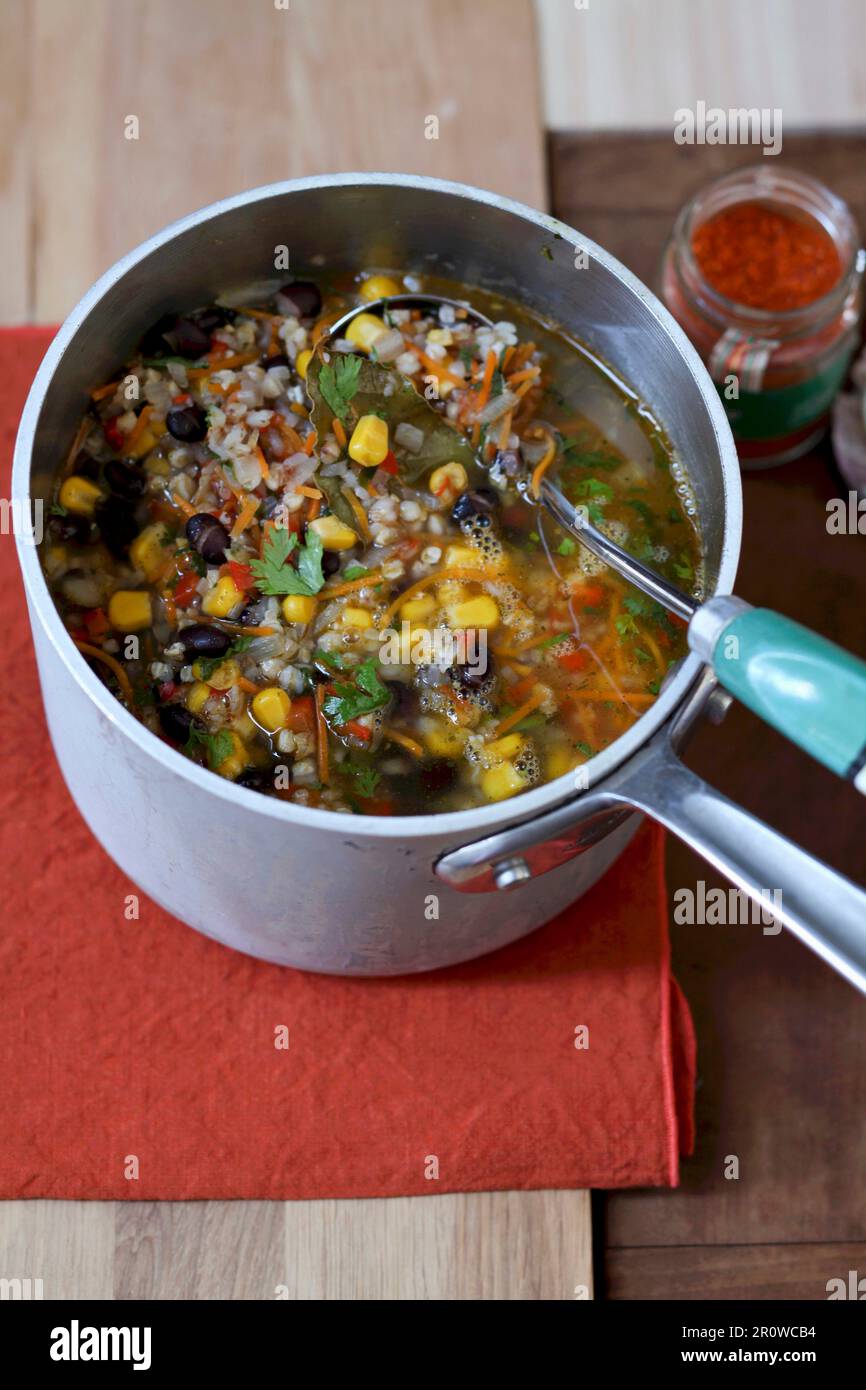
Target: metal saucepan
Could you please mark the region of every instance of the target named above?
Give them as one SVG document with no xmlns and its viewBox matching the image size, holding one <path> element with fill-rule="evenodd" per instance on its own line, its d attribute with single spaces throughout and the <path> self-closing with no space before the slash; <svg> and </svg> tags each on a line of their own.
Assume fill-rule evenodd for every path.
<svg viewBox="0 0 866 1390">
<path fill-rule="evenodd" d="M 50 597 L 34 546 L 19 534 L 19 547 L 49 728 L 64 776 L 86 823 L 118 864 L 149 896 L 194 928 L 244 952 L 303 969 L 363 975 L 424 971 L 481 955 L 525 935 L 582 896 L 624 850 L 645 811 L 680 836 L 748 893 L 781 890 L 780 920 L 853 981 L 866 990 L 866 894 L 711 789 L 679 762 L 675 748 L 695 718 L 720 709 L 720 693 L 694 653 L 669 679 L 658 700 L 627 733 L 585 765 L 585 784 L 576 789 L 574 774 L 485 809 L 427 817 L 382 818 L 329 813 L 263 797 L 194 765 L 139 724 L 97 679 L 66 633 Z M 548 215 L 469 187 L 416 176 L 347 174 L 262 187 L 200 211 L 163 231 L 116 264 L 87 294 L 56 335 L 30 391 L 16 446 L 13 493 L 19 508 L 47 498 L 57 462 L 68 449 L 90 389 L 127 356 L 144 329 L 164 312 L 197 306 L 235 287 L 287 278 L 273 273 L 275 249 L 287 246 L 292 268 L 403 266 L 498 290 L 559 323 L 609 362 L 656 412 L 689 470 L 701 517 L 710 590 L 728 594 L 735 578 L 741 532 L 740 474 L 734 444 L 713 384 L 680 328 L 649 291 L 611 256 Z"/>
</svg>

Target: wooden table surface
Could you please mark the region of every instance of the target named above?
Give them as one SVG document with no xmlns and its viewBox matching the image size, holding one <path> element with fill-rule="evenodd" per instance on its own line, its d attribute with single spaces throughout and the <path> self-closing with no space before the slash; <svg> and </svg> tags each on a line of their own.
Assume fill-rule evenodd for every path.
<svg viewBox="0 0 866 1390">
<path fill-rule="evenodd" d="M 673 964 L 694 1013 L 699 1045 L 698 1146 L 676 1193 L 618 1193 L 596 1204 L 596 1247 L 604 1250 L 599 1293 L 612 1298 L 824 1298 L 827 1279 L 866 1268 L 866 1042 L 866 1002 L 789 935 L 763 936 L 759 927 L 672 926 Z M 745 528 L 737 591 L 751 601 L 786 613 L 866 656 L 866 536 L 827 534 L 825 502 L 847 494 L 827 441 L 811 455 L 781 468 L 744 474 Z M 756 158 L 748 148 L 676 146 L 669 136 L 554 136 L 549 144 L 553 211 L 608 249 L 654 287 L 660 253 L 680 205 L 707 180 Z M 721 728 L 702 728 L 685 756 L 690 766 L 725 793 L 857 882 L 866 884 L 866 808 L 860 796 L 741 709 L 733 708 Z M 822 179 L 849 201 L 866 231 L 866 135 L 787 136 L 776 165 L 798 167 Z M 669 839 L 668 887 L 725 886 L 725 881 L 685 846 Z M 725 1178 L 727 1155 L 739 1158 L 739 1179 Z"/>
</svg>

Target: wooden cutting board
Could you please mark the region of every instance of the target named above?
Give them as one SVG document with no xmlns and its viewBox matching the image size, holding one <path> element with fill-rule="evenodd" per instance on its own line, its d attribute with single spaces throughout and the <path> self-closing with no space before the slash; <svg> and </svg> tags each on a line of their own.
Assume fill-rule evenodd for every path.
<svg viewBox="0 0 866 1390">
<path fill-rule="evenodd" d="M 60 321 L 87 287 L 116 259 L 166 223 L 216 199 L 270 181 L 342 170 L 412 172 L 467 181 L 543 207 L 546 195 L 532 0 L 295 0 L 238 5 L 237 0 L 94 0 L 64 7 L 55 0 L 1 0 L 0 5 L 0 323 Z M 0 1247 L 4 1272 L 44 1277 L 46 1298 L 273 1298 L 278 1284 L 296 1299 L 571 1299 L 579 1286 L 592 1290 L 590 1203 L 585 1191 L 474 1194 L 375 1201 L 138 1203 L 13 1202 L 0 1205 Z"/>
</svg>

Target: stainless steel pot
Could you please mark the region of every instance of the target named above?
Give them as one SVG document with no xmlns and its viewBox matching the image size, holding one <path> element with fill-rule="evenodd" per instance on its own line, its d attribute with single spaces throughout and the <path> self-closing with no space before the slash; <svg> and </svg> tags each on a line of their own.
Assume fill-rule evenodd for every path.
<svg viewBox="0 0 866 1390">
<path fill-rule="evenodd" d="M 673 750 L 688 724 L 720 697 L 695 656 L 689 656 L 638 724 L 587 765 L 588 788 L 576 792 L 572 775 L 485 810 L 415 818 L 377 818 L 326 813 L 262 797 L 202 770 L 149 733 L 116 701 L 89 668 L 65 632 L 43 579 L 36 549 L 19 535 L 19 547 L 48 722 L 61 769 L 84 819 L 117 863 L 150 897 L 199 931 L 255 956 L 309 970 L 380 975 L 426 970 L 481 955 L 528 933 L 585 893 L 626 847 L 644 810 L 685 839 L 749 893 L 780 888 L 784 923 L 862 986 L 866 978 L 863 936 L 866 896 L 719 795 L 685 769 Z M 428 269 L 517 298 L 587 341 L 652 405 L 689 469 L 701 514 L 710 584 L 719 593 L 733 587 L 741 535 L 740 477 L 734 445 L 713 384 L 680 329 L 654 297 L 610 255 L 556 220 L 500 197 L 461 185 L 407 176 L 349 174 L 266 186 L 210 207 L 166 229 L 116 264 L 81 301 L 52 343 L 28 397 L 15 450 L 14 497 L 19 507 L 48 496 L 56 464 L 68 448 L 90 388 L 126 357 L 144 328 L 164 312 L 198 305 L 231 288 L 274 279 L 275 247 L 288 247 L 292 267 L 390 265 Z M 588 251 L 589 266 L 575 268 L 576 250 Z"/>
</svg>

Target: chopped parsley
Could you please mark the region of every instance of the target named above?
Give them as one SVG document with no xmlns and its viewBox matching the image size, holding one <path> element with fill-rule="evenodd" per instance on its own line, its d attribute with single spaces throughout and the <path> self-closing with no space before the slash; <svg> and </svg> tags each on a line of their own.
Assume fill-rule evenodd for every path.
<svg viewBox="0 0 866 1390">
<path fill-rule="evenodd" d="M 317 649 L 314 653 L 314 658 L 329 668 L 337 670 L 343 670 L 346 666 L 346 662 L 344 657 L 338 653 L 334 652 L 328 652 L 323 649 Z"/>
<path fill-rule="evenodd" d="M 565 537 L 557 547 L 557 553 L 562 556 L 566 557 L 570 556 L 576 551 L 577 547 L 575 540 L 570 537 Z"/>
<path fill-rule="evenodd" d="M 357 392 L 359 375 L 363 360 L 355 354 L 340 354 L 335 357 L 332 364 L 323 365 L 319 374 L 318 384 L 321 394 L 336 416 L 345 424 L 349 403 Z"/>
<path fill-rule="evenodd" d="M 318 593 L 324 585 L 325 579 L 322 569 L 323 542 L 313 529 L 308 530 L 306 543 L 298 550 L 298 563 L 296 569 L 286 562 L 297 547 L 297 536 L 278 526 L 270 532 L 263 548 L 262 558 L 251 561 L 251 569 L 261 592 L 268 595 L 291 595 L 312 596 Z"/>
<path fill-rule="evenodd" d="M 360 797 L 366 799 L 371 798 L 375 793 L 382 776 L 373 766 L 357 764 L 351 762 L 344 763 L 344 768 L 353 778 Z"/>
<path fill-rule="evenodd" d="M 389 690 L 379 679 L 375 660 L 370 658 L 356 668 L 353 674 L 353 684 L 334 681 L 334 693 L 326 697 L 323 708 L 324 714 L 338 727 L 343 726 L 363 714 L 369 713 L 385 706 L 390 698 Z"/>
<path fill-rule="evenodd" d="M 580 741 L 576 741 L 573 745 L 576 750 L 588 758 L 592 756 L 593 752 L 592 748 L 588 743 Z"/>
<path fill-rule="evenodd" d="M 373 572 L 360 565 L 354 564 L 348 566 L 344 572 L 342 578 L 348 581 L 353 581 L 364 577 Z"/>
<path fill-rule="evenodd" d="M 542 642 L 538 643 L 539 650 L 547 648 L 567 640 L 573 635 L 571 632 L 564 632 L 545 638 Z"/>
<path fill-rule="evenodd" d="M 606 502 L 612 501 L 614 496 L 613 488 L 608 484 L 594 478 L 579 480 L 575 487 L 575 494 L 579 497 L 591 497 Z"/>
<path fill-rule="evenodd" d="M 208 765 L 213 770 L 220 766 L 233 753 L 234 743 L 231 734 L 228 730 L 221 730 L 216 733 L 209 733 L 193 724 L 184 751 L 190 753 L 197 747 L 203 748 Z"/>
</svg>

